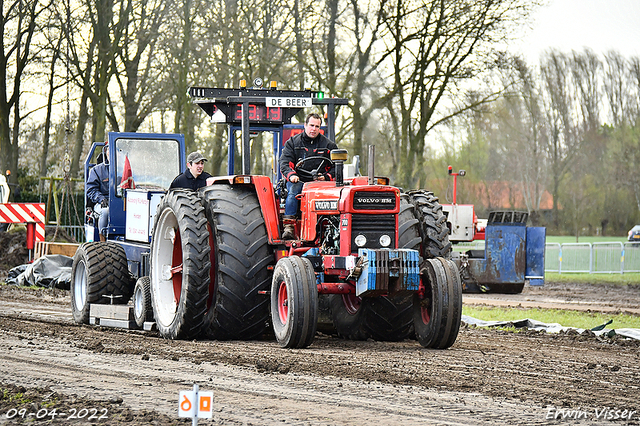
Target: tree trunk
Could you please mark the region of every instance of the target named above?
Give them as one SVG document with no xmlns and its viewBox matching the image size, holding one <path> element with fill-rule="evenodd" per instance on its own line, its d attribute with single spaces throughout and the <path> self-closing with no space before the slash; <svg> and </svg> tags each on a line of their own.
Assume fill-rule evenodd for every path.
<svg viewBox="0 0 640 426">
<path fill-rule="evenodd" d="M 39 171 L 41 177 L 45 177 L 47 173 L 47 163 L 50 138 L 51 119 L 53 98 L 56 87 L 55 86 L 55 67 L 57 60 L 59 57 L 60 49 L 63 37 L 59 37 L 58 43 L 53 52 L 51 60 L 49 79 L 49 91 L 47 101 L 47 105 L 46 116 L 44 126 L 44 130 L 42 154 L 40 160 L 40 166 Z"/>
</svg>

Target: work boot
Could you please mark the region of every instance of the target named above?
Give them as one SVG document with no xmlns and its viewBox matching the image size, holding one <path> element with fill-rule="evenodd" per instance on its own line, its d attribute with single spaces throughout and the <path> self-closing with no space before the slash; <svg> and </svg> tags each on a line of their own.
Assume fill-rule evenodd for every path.
<svg viewBox="0 0 640 426">
<path fill-rule="evenodd" d="M 282 236 L 282 240 L 292 240 L 296 239 L 295 230 L 295 225 L 296 221 L 295 216 L 284 216 L 283 219 L 284 228 Z"/>
<path fill-rule="evenodd" d="M 101 233 L 100 234 L 100 240 L 101 242 L 105 242 L 107 241 L 106 236 Z"/>
</svg>

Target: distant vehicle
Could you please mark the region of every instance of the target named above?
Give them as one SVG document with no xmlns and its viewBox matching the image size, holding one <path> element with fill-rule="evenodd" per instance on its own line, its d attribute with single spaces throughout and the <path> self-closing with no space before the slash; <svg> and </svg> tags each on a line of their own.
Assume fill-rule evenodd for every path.
<svg viewBox="0 0 640 426">
<path fill-rule="evenodd" d="M 4 204 L 8 203 L 9 196 L 10 194 L 10 190 L 5 176 L 0 175 L 0 204 Z M 0 232 L 5 232 L 8 230 L 10 223 L 0 223 Z"/>
<path fill-rule="evenodd" d="M 640 225 L 635 225 L 628 233 L 628 241 L 640 243 Z"/>
<path fill-rule="evenodd" d="M 1 175 L 0 176 L 0 203 L 8 203 L 9 196 L 10 194 L 10 190 L 5 176 Z"/>
</svg>

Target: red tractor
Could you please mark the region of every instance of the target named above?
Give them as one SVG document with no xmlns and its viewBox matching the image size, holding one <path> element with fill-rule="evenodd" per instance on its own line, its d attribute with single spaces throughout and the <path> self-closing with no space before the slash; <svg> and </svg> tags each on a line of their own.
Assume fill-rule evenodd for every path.
<svg viewBox="0 0 640 426">
<path fill-rule="evenodd" d="M 396 341 L 414 337 L 425 347 L 448 348 L 455 342 L 460 327 L 462 286 L 457 265 L 450 260 L 451 247 L 445 217 L 437 198 L 430 192 L 420 190 L 405 192 L 390 185 L 387 178 L 374 177 L 371 161 L 369 176 L 351 176 L 352 165 L 345 166 L 346 150 L 334 150 L 329 161 L 336 164 L 336 180 L 305 183 L 301 196 L 301 216 L 296 223 L 296 240 L 281 240 L 283 217 L 280 195 L 274 187 L 278 170 L 271 177 L 250 174 L 250 133 L 272 131 L 276 165 L 292 117 L 302 109 L 316 105 L 327 109 L 326 135 L 333 140 L 336 106 L 347 104 L 347 99 L 327 98 L 316 92 L 278 90 L 273 83 L 269 89 L 242 87 L 238 89 L 190 88 L 191 98 L 213 119 L 229 125 L 229 176 L 216 177 L 214 183 L 196 192 L 173 190 L 160 197 L 125 188 L 121 197 L 137 201 L 124 209 L 128 210 L 142 203 L 149 215 L 138 214 L 135 220 L 148 223 L 150 231 L 136 246 L 145 253 L 126 258 L 131 276 L 146 287 L 133 293 L 136 318 L 150 318 L 150 309 L 161 336 L 168 338 L 190 338 L 201 336 L 217 339 L 254 339 L 265 333 L 270 325 L 281 347 L 304 348 L 313 342 L 318 326 L 331 323 L 338 335 L 345 338 Z M 242 174 L 234 174 L 235 135 L 242 130 Z M 90 291 L 92 276 L 85 274 L 78 276 Z M 310 172 L 303 161 L 296 166 L 301 173 Z M 127 246 L 127 235 L 119 243 Z"/>
</svg>

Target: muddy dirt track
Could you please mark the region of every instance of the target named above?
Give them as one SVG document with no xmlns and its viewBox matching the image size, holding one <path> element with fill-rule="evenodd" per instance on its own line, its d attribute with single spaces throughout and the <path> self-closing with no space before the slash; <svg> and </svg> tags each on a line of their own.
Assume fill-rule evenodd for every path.
<svg viewBox="0 0 640 426">
<path fill-rule="evenodd" d="M 166 341 L 155 334 L 75 325 L 71 321 L 68 292 L 59 290 L 29 290 L 0 285 L 0 388 L 0 424 L 49 424 L 53 425 L 116 424 L 191 424 L 190 420 L 177 418 L 178 392 L 198 383 L 202 390 L 214 391 L 214 417 L 199 424 L 250 425 L 358 425 L 491 424 L 640 424 L 640 348 L 637 341 L 570 334 L 560 335 L 463 328 L 453 348 L 443 351 L 427 350 L 410 340 L 398 343 L 346 341 L 320 334 L 310 348 L 302 350 L 283 350 L 271 339 L 250 342 Z M 631 311 L 639 307 L 640 291 L 636 286 L 611 288 L 563 286 L 549 284 L 542 289 L 526 289 L 522 295 L 507 296 L 465 295 L 465 304 L 469 298 L 506 301 L 513 306 L 545 299 L 550 303 L 590 306 L 591 310 Z M 63 415 L 35 420 L 35 414 L 49 414 L 54 407 Z M 25 419 L 6 417 L 25 407 Z M 85 414 L 83 419 L 69 419 L 73 413 Z"/>
</svg>

